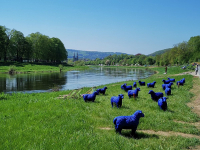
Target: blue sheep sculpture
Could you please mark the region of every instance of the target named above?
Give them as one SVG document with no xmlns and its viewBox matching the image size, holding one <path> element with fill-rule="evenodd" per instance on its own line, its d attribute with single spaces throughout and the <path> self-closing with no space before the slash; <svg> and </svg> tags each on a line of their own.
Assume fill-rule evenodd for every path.
<svg viewBox="0 0 200 150">
<path fill-rule="evenodd" d="M 161 92 L 155 92 L 152 90 L 150 90 L 148 94 L 151 94 L 151 98 L 156 101 L 161 97 L 163 97 L 163 93 Z"/>
<path fill-rule="evenodd" d="M 154 88 L 156 81 L 151 82 L 153 83 L 147 83 L 147 87 L 150 88 L 148 87 L 153 87 Z"/>
<path fill-rule="evenodd" d="M 168 83 L 170 84 L 162 84 L 163 91 L 164 90 L 167 88 L 171 88 L 171 85 L 173 85 L 173 82 Z"/>
<path fill-rule="evenodd" d="M 161 97 L 158 101 L 158 105 L 160 108 L 161 109 L 165 111 L 166 109 L 167 111 L 167 103 L 166 99 L 168 98 L 164 97 Z"/>
<path fill-rule="evenodd" d="M 181 84 L 183 87 L 184 83 L 184 80 L 179 80 L 181 81 L 177 81 L 178 88 Z"/>
<path fill-rule="evenodd" d="M 170 82 L 175 82 L 175 79 L 173 78 L 169 78 L 168 76 L 168 80 L 170 80 Z"/>
<path fill-rule="evenodd" d="M 137 88 L 137 85 L 135 81 L 133 84 L 133 87 Z"/>
<path fill-rule="evenodd" d="M 140 86 L 145 86 L 145 82 L 143 82 L 139 80 L 138 83 L 139 81 Z"/>
<path fill-rule="evenodd" d="M 122 100 L 124 97 L 124 95 L 122 94 L 117 95 L 119 96 L 115 96 L 111 97 L 111 104 L 113 108 L 113 103 L 115 103 L 116 104 L 118 108 L 122 106 Z"/>
<path fill-rule="evenodd" d="M 170 80 L 164 80 L 164 79 L 161 81 L 165 84 L 169 84 L 170 82 Z"/>
<path fill-rule="evenodd" d="M 132 95 L 134 98 L 138 97 L 138 93 L 140 90 L 140 88 L 136 88 L 135 90 L 129 90 L 128 93 L 129 99 L 130 99 Z"/>
<path fill-rule="evenodd" d="M 132 86 L 130 85 L 123 84 L 122 86 L 125 91 L 127 92 L 128 90 L 132 90 Z"/>
<path fill-rule="evenodd" d="M 140 117 L 144 117 L 144 115 L 141 110 L 137 110 L 133 115 L 129 116 L 119 116 L 114 118 L 113 123 L 114 123 L 116 132 L 120 132 L 118 133 L 121 134 L 121 130 L 124 129 L 132 129 L 132 135 L 134 135 L 137 129 L 137 125 L 138 127 Z"/>
<path fill-rule="evenodd" d="M 166 96 L 171 95 L 171 88 L 166 88 L 165 90 L 165 94 Z"/>
<path fill-rule="evenodd" d="M 125 90 L 124 89 L 124 87 L 128 84 L 125 83 L 121 85 L 121 89 Z"/>
<path fill-rule="evenodd" d="M 95 96 L 99 94 L 98 91 L 96 91 L 91 94 L 85 94 L 84 93 L 83 98 L 85 102 L 90 101 L 94 102 L 95 98 L 97 97 Z"/>
<path fill-rule="evenodd" d="M 98 92 L 103 94 L 104 96 L 107 88 L 106 86 L 100 89 L 95 90 L 98 91 Z"/>
<path fill-rule="evenodd" d="M 184 84 L 185 82 L 185 78 L 181 79 L 183 82 Z"/>
</svg>

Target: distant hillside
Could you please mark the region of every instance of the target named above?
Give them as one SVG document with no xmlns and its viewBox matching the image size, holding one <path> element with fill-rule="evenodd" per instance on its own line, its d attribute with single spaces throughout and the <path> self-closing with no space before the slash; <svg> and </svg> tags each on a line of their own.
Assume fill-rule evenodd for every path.
<svg viewBox="0 0 200 150">
<path fill-rule="evenodd" d="M 160 50 L 146 56 L 154 56 L 162 54 L 170 50 L 171 50 L 171 48 L 167 48 L 169 49 Z"/>
<path fill-rule="evenodd" d="M 113 52 L 106 52 L 90 51 L 85 51 L 79 50 L 67 49 L 68 55 L 68 59 L 74 58 L 73 57 L 75 52 L 75 56 L 77 56 L 77 51 L 78 53 L 79 60 L 80 59 L 89 59 L 93 60 L 97 58 L 103 59 L 104 58 L 110 55 L 114 55 L 115 54 L 119 55 L 121 54 L 125 54 L 127 53 Z"/>
</svg>

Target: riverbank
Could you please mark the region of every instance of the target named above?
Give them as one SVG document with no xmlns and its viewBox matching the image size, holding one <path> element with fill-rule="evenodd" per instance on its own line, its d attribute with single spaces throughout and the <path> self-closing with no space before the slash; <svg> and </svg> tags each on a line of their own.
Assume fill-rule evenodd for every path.
<svg viewBox="0 0 200 150">
<path fill-rule="evenodd" d="M 187 103 L 194 101 L 195 94 L 191 90 L 193 89 L 195 81 L 192 75 L 185 74 L 176 76 L 183 71 L 178 68 L 168 68 L 168 74 L 163 74 L 165 69 L 161 68 L 154 68 L 158 73 L 146 79 L 141 79 L 147 83 L 157 81 L 155 88 L 148 88 L 145 86 L 140 87 L 141 90 L 137 99 L 129 99 L 126 92 L 121 90 L 121 86 L 124 82 L 114 83 L 100 86 L 96 88 L 108 87 L 105 95 L 97 95 L 96 99 L 94 103 L 90 102 L 85 103 L 81 97 L 66 97 L 65 99 L 59 98 L 59 95 L 67 95 L 72 91 L 62 91 L 46 93 L 30 94 L 24 94 L 16 93 L 9 95 L 1 93 L 0 98 L 0 128 L 1 132 L 0 149 L 75 149 L 159 149 L 185 149 L 191 146 L 200 145 L 200 141 L 198 138 L 200 131 L 195 125 L 200 119 L 200 118 L 193 110 L 192 106 L 188 108 Z M 187 79 L 185 85 L 178 88 L 175 83 L 172 87 L 172 95 L 168 96 L 167 102 L 168 104 L 168 110 L 164 112 L 159 108 L 157 103 L 152 100 L 148 92 L 151 89 L 157 92 L 163 92 L 161 85 L 163 84 L 162 79 L 167 79 L 167 77 L 174 78 L 178 81 L 183 78 Z M 117 116 L 129 115 L 133 114 L 137 110 L 142 110 L 146 117 L 140 119 L 140 123 L 135 138 L 130 135 L 131 130 L 122 130 L 122 136 L 115 133 L 113 119 Z M 123 104 L 121 108 L 111 107 L 110 100 L 111 96 L 116 96 L 119 94 L 124 94 Z M 91 88 L 82 88 L 79 94 L 85 94 Z M 126 81 L 127 85 L 132 85 L 134 81 Z M 168 137 L 163 133 L 171 133 Z"/>
<path fill-rule="evenodd" d="M 24 73 L 47 72 L 60 72 L 60 67 L 59 66 L 60 64 L 42 63 L 24 63 L 12 62 L 8 63 L 10 62 L 6 63 L 0 63 L 0 73 L 10 73 L 8 72 L 12 69 L 14 69 L 14 72 L 12 73 Z M 67 71 L 76 70 L 80 70 L 89 69 L 89 67 L 87 66 L 73 66 L 65 64 L 61 64 L 62 66 L 62 70 L 61 71 Z"/>
</svg>

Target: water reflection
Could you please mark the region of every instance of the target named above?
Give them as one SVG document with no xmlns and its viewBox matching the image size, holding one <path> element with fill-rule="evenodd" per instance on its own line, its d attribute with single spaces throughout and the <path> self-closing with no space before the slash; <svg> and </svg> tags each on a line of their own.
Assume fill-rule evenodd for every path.
<svg viewBox="0 0 200 150">
<path fill-rule="evenodd" d="M 10 93 L 15 92 L 19 92 L 17 91 L 28 93 L 42 92 L 46 92 L 56 85 L 56 86 L 60 86 L 60 90 L 75 89 L 85 87 L 90 87 L 105 84 L 123 81 L 130 80 L 136 80 L 140 79 L 145 78 L 153 74 L 154 74 L 154 72 L 150 70 L 141 69 L 117 68 L 105 68 L 99 67 L 101 68 L 93 68 L 89 70 L 79 71 L 73 71 L 58 73 L 52 73 L 30 74 L 20 74 L 9 76 L 11 75 L 1 75 L 0 78 L 0 92 Z"/>
</svg>

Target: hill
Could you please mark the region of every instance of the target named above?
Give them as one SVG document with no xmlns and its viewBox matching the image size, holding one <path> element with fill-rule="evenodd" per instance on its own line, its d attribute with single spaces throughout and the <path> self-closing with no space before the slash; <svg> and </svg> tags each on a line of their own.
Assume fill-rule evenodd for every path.
<svg viewBox="0 0 200 150">
<path fill-rule="evenodd" d="M 94 59 L 98 58 L 102 59 L 110 55 L 114 55 L 114 54 L 118 55 L 125 54 L 127 53 L 113 52 L 106 52 L 90 51 L 76 50 L 72 49 L 67 49 L 68 55 L 68 59 L 72 59 L 74 55 L 74 52 L 76 57 L 77 55 L 77 51 L 78 53 L 79 60 L 80 59 L 87 59 L 96 60 Z"/>
<path fill-rule="evenodd" d="M 146 56 L 154 56 L 162 54 L 172 49 L 170 48 L 166 49 L 165 49 L 157 51 Z"/>
</svg>

